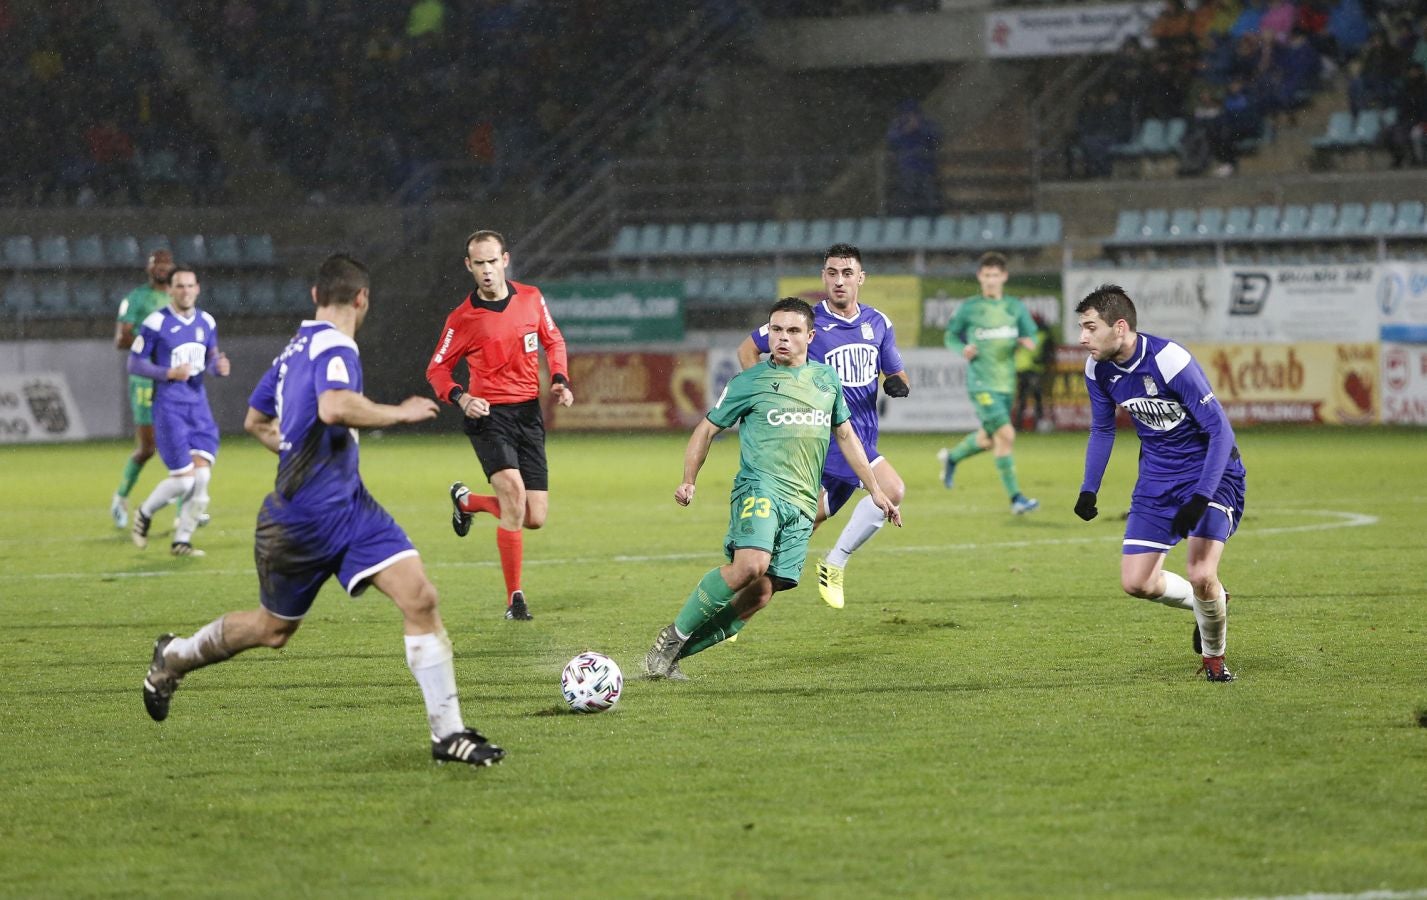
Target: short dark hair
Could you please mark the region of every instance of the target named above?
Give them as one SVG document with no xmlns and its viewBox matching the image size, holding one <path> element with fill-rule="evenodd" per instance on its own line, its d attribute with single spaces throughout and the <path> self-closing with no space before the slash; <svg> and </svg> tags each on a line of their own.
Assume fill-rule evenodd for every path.
<svg viewBox="0 0 1427 900">
<path fill-rule="evenodd" d="M 328 257 L 319 267 L 316 278 L 316 302 L 319 307 L 352 304 L 360 292 L 370 286 L 369 271 L 366 266 L 348 254 L 336 253 Z"/>
<path fill-rule="evenodd" d="M 195 281 L 199 280 L 196 269 L 189 265 L 175 262 L 173 268 L 170 273 L 170 280 L 174 276 L 180 273 L 186 272 L 194 276 Z"/>
<path fill-rule="evenodd" d="M 1004 271 L 1008 270 L 1007 260 L 1004 254 L 996 251 L 989 251 L 984 253 L 979 257 L 977 267 L 978 271 L 983 268 L 998 268 Z"/>
<path fill-rule="evenodd" d="M 812 308 L 805 300 L 795 297 L 783 297 L 776 302 L 769 311 L 769 320 L 776 312 L 788 311 L 798 313 L 804 316 L 810 332 L 814 326 L 814 313 Z"/>
<path fill-rule="evenodd" d="M 508 251 L 506 240 L 500 232 L 488 229 L 480 229 L 471 233 L 467 238 L 463 246 L 463 250 L 466 256 L 469 257 L 470 247 L 472 243 L 485 240 L 493 240 L 499 243 L 502 253 Z"/>
<path fill-rule="evenodd" d="M 1092 310 L 1096 312 L 1102 320 L 1111 325 L 1122 319 L 1126 322 L 1131 331 L 1137 331 L 1137 313 L 1133 302 L 1121 286 L 1107 283 L 1099 286 L 1080 301 L 1075 310 L 1078 316 Z"/>
<path fill-rule="evenodd" d="M 856 260 L 861 267 L 862 261 L 860 251 L 858 247 L 849 243 L 835 243 L 827 249 L 823 257 L 824 263 L 827 259 L 836 258 L 848 258 Z"/>
</svg>

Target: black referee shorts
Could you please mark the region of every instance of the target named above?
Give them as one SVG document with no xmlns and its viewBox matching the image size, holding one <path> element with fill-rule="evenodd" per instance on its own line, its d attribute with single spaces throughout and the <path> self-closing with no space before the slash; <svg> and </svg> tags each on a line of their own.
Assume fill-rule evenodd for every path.
<svg viewBox="0 0 1427 900">
<path fill-rule="evenodd" d="M 518 469 L 527 490 L 548 491 L 548 471 L 544 445 L 545 431 L 539 401 L 534 399 L 520 403 L 492 405 L 488 416 L 464 419 L 464 429 L 481 464 L 488 481 L 495 472 L 507 469 Z"/>
</svg>

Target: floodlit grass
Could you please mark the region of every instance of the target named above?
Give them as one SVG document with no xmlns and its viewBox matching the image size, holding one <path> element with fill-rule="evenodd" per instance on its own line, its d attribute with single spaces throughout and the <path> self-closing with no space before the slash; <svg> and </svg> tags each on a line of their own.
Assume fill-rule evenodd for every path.
<svg viewBox="0 0 1427 900">
<path fill-rule="evenodd" d="M 1138 442 L 1122 433 L 1094 523 L 1073 518 L 1085 437 L 1025 434 L 1016 453 L 1024 489 L 1044 504 L 1033 516 L 1010 517 L 989 457 L 963 463 L 954 492 L 939 486 L 935 437 L 888 436 L 881 447 L 909 484 L 904 530 L 886 529 L 849 566 L 847 609 L 826 609 L 811 582 L 778 597 L 739 639 L 684 662 L 689 683 L 650 683 L 636 677 L 644 649 L 719 555 L 737 440 L 717 442 L 691 509 L 674 505 L 684 437 L 553 436 L 551 524 L 525 538 L 532 623 L 503 622 L 503 590 L 488 516 L 461 541 L 448 528 L 448 483 L 482 480 L 464 439 L 367 435 L 362 446 L 367 483 L 421 548 L 454 640 L 466 718 L 510 751 L 504 765 L 480 772 L 429 762 L 420 695 L 405 666 L 398 614 L 375 590 L 354 601 L 331 584 L 285 651 L 258 650 L 186 678 L 162 726 L 143 714 L 139 686 L 156 634 L 191 631 L 224 611 L 256 605 L 250 531 L 274 461 L 251 440 L 228 438 L 214 480 L 213 524 L 197 535 L 206 559 L 169 558 L 164 512 L 149 551 L 137 551 L 106 517 L 127 444 L 0 449 L 0 554 L 5 560 L 0 632 L 5 714 L 0 734 L 0 894 L 8 896 L 650 896 L 1237 896 L 1427 889 L 1427 687 L 1422 589 L 1427 573 L 1427 444 L 1421 431 L 1243 430 L 1239 438 L 1249 470 L 1248 517 L 1227 551 L 1222 575 L 1234 593 L 1228 658 L 1241 680 L 1225 686 L 1202 682 L 1189 646 L 1192 615 L 1126 597 L 1118 589 L 1118 541 Z M 628 676 L 620 707 L 597 717 L 561 713 L 557 676 L 564 661 L 586 647 L 612 654 Z M 815 556 L 829 546 L 846 513 L 813 538 Z M 162 474 L 155 459 L 135 492 L 140 500 Z"/>
</svg>

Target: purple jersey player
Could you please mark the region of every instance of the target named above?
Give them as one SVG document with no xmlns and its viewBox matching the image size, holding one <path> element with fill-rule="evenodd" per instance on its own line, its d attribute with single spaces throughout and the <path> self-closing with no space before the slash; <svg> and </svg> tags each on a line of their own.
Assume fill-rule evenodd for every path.
<svg viewBox="0 0 1427 900">
<path fill-rule="evenodd" d="M 434 419 L 439 409 L 433 400 L 413 396 L 396 406 L 373 403 L 363 395 L 360 358 L 354 338 L 370 305 L 368 269 L 347 255 L 330 256 L 320 268 L 312 293 L 317 317 L 303 324 L 252 393 L 245 428 L 279 456 L 277 479 L 258 516 L 255 551 L 261 606 L 221 616 L 187 639 L 168 634 L 158 638 L 144 686 L 145 709 L 156 722 L 166 719 L 172 695 L 184 674 L 256 646 L 283 647 L 298 628 L 325 581 L 334 574 L 353 597 L 372 585 L 390 597 L 403 614 L 407 663 L 424 696 L 434 759 L 483 766 L 499 761 L 505 753 L 463 722 L 455 683 L 452 646 L 437 611 L 437 593 L 405 533 L 363 487 L 358 470 L 357 429 L 385 427 Z"/>
<path fill-rule="evenodd" d="M 905 485 L 890 462 L 877 451 L 879 424 L 877 408 L 879 373 L 886 376 L 882 387 L 890 397 L 908 397 L 909 383 L 896 345 L 892 321 L 877 309 L 859 304 L 858 295 L 865 278 L 858 247 L 837 243 L 827 250 L 821 275 L 828 298 L 814 307 L 815 331 L 808 358 L 832 366 L 840 375 L 854 430 L 874 468 L 879 485 L 898 507 L 905 496 Z M 817 565 L 819 594 L 830 607 L 843 608 L 845 568 L 852 553 L 878 532 L 887 517 L 868 497 L 862 498 L 831 551 Z M 836 513 L 861 485 L 835 444 L 830 446 L 822 476 L 822 489 L 815 527 Z M 766 325 L 750 335 L 739 348 L 740 363 L 745 370 L 758 362 L 760 355 L 769 352 L 768 330 Z"/>
<path fill-rule="evenodd" d="M 1201 367 L 1186 349 L 1171 341 L 1138 332 L 1134 304 L 1119 285 L 1102 285 L 1077 304 L 1081 344 L 1087 348 L 1086 380 L 1093 416 L 1082 487 L 1074 512 L 1087 521 L 1097 516 L 1096 498 L 1115 438 L 1116 407 L 1123 408 L 1134 421 L 1141 445 L 1138 476 L 1131 499 L 1122 550 L 1121 583 L 1126 593 L 1173 607 L 1192 609 L 1197 620 L 1192 643 L 1203 658 L 1203 669 L 1209 681 L 1226 682 L 1235 678 L 1225 664 L 1228 595 L 1219 580 L 1218 567 L 1227 540 L 1237 529 L 1245 505 L 1245 472 L 1231 426 Z M 1187 579 L 1163 569 L 1166 553 L 1187 537 Z"/>
<path fill-rule="evenodd" d="M 151 313 L 143 321 L 130 349 L 127 367 L 130 374 L 153 379 L 154 389 L 152 415 L 158 453 L 170 472 L 168 478 L 158 484 L 133 517 L 130 535 L 137 546 L 146 548 L 152 517 L 167 504 L 177 499 L 182 505 L 170 550 L 176 556 L 203 556 L 203 551 L 192 548 L 192 533 L 206 519 L 212 468 L 219 448 L 219 431 L 211 413 L 204 384 L 205 372 L 226 377 L 230 371 L 229 360 L 217 348 L 217 325 L 212 316 L 196 307 L 200 289 L 195 271 L 180 265 L 172 270 L 169 282 L 169 305 Z"/>
</svg>

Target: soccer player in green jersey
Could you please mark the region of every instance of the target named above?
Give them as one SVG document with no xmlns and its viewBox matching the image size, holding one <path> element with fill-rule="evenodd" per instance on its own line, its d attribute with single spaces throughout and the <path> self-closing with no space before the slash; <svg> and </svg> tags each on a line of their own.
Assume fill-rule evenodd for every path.
<svg viewBox="0 0 1427 900">
<path fill-rule="evenodd" d="M 730 524 L 723 544 L 728 564 L 710 570 L 701 579 L 672 623 L 661 630 L 644 661 L 645 672 L 652 677 L 683 679 L 676 663 L 735 635 L 749 616 L 768 603 L 773 593 L 797 586 L 817 513 L 822 472 L 831 437 L 888 521 L 901 526 L 900 512 L 880 486 L 852 426 L 837 370 L 806 358 L 815 318 L 810 305 L 797 298 L 782 298 L 771 309 L 769 323 L 770 359 L 736 375 L 703 421 L 694 430 L 685 452 L 682 482 L 675 492 L 675 502 L 686 507 L 694 497 L 696 480 L 715 434 L 740 422 L 740 464 L 731 495 Z"/>
<path fill-rule="evenodd" d="M 982 293 L 961 303 L 945 331 L 945 347 L 964 356 L 968 362 L 967 387 L 981 427 L 950 449 L 942 448 L 937 455 L 943 466 L 942 479 L 945 488 L 952 488 L 956 464 L 987 449 L 993 450 L 996 468 L 1010 501 L 1012 513 L 1020 515 L 1037 509 L 1039 502 L 1021 493 L 1012 456 L 1015 436 L 1011 413 L 1017 378 L 1014 355 L 1017 345 L 1034 351 L 1037 328 L 1024 303 L 1003 293 L 1009 276 L 1004 255 L 991 251 L 981 256 L 976 274 Z"/>
<path fill-rule="evenodd" d="M 136 449 L 126 462 L 118 487 L 111 501 L 111 515 L 117 528 L 128 527 L 127 498 L 134 486 L 144 465 L 154 454 L 156 450 L 152 416 L 153 384 L 152 379 L 130 375 L 128 379 L 129 400 L 136 431 Z M 149 256 L 146 269 L 149 281 L 128 293 L 119 306 L 114 341 L 116 348 L 127 355 L 133 344 L 139 325 L 152 313 L 169 303 L 168 285 L 175 266 L 171 251 L 156 248 Z"/>
</svg>

